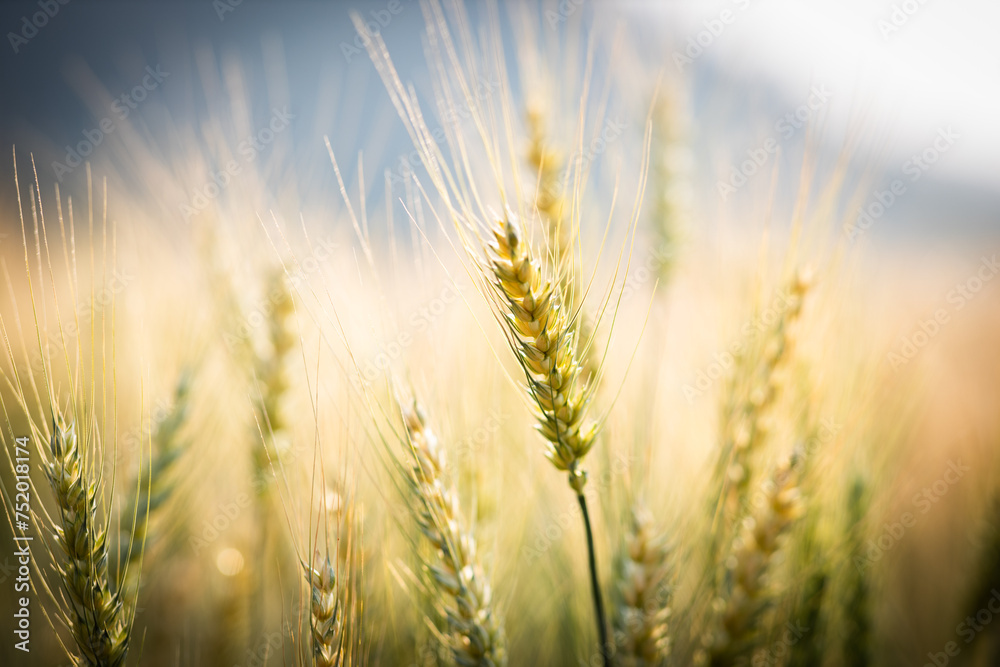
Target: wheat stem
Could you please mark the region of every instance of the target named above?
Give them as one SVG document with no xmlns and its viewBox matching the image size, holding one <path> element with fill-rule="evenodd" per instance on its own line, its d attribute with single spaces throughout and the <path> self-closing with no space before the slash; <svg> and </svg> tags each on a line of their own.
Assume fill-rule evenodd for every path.
<svg viewBox="0 0 1000 667">
<path fill-rule="evenodd" d="M 598 577 L 596 557 L 591 522 L 587 505 L 586 499 L 583 493 L 578 493 L 577 497 L 582 513 L 586 533 L 591 586 L 593 601 L 598 628 L 600 644 L 600 649 L 605 667 L 610 667 L 610 646 L 608 638 L 607 626 L 603 600 Z"/>
</svg>

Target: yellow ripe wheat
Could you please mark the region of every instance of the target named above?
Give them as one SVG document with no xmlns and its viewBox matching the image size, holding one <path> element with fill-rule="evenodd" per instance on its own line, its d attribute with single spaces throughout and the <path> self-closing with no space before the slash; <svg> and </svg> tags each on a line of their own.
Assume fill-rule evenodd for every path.
<svg viewBox="0 0 1000 667">
<path fill-rule="evenodd" d="M 810 279 L 804 271 L 800 271 L 793 278 L 788 289 L 786 307 L 769 333 L 760 358 L 746 379 L 748 385 L 734 391 L 735 402 L 728 407 L 726 416 L 726 433 L 717 473 L 723 489 L 723 510 L 728 521 L 739 520 L 741 509 L 740 504 L 745 497 L 752 474 L 750 457 L 760 449 L 767 436 L 769 411 L 779 394 L 780 380 L 777 371 L 791 355 L 795 339 L 791 329 L 800 316 L 804 298 L 810 287 Z"/>
<path fill-rule="evenodd" d="M 489 261 L 495 278 L 494 285 L 506 303 L 506 317 L 511 333 L 511 344 L 525 372 L 528 392 L 537 407 L 538 429 L 548 443 L 546 455 L 556 468 L 569 473 L 571 486 L 580 494 L 586 482 L 586 473 L 578 466 L 593 445 L 597 429 L 596 423 L 586 419 L 591 393 L 581 377 L 583 368 L 577 356 L 578 320 L 565 308 L 563 295 L 555 284 L 544 278 L 541 268 L 512 216 L 508 215 L 493 228 L 494 240 L 488 245 Z"/>
<path fill-rule="evenodd" d="M 475 540 L 466 526 L 459 508 L 457 495 L 444 482 L 445 463 L 443 453 L 420 408 L 416 404 L 403 410 L 403 417 L 414 461 L 410 470 L 412 486 L 421 507 L 415 512 L 421 531 L 436 552 L 436 559 L 429 567 L 430 576 L 441 597 L 449 633 L 448 646 L 457 664 L 463 667 L 500 667 L 506 664 L 505 640 L 493 607 L 491 589 L 477 560 Z"/>
<path fill-rule="evenodd" d="M 614 620 L 615 635 L 618 640 L 618 660 L 623 667 L 651 667 L 662 664 L 669 652 L 670 644 L 667 623 L 670 612 L 669 602 L 672 595 L 672 573 L 671 550 L 662 537 L 654 534 L 653 517 L 644 507 L 634 507 L 631 524 L 619 565 L 619 578 L 618 603 Z"/>
<path fill-rule="evenodd" d="M 773 473 L 766 495 L 766 503 L 756 517 L 748 517 L 743 523 L 741 533 L 734 544 L 733 552 L 727 563 L 727 577 L 729 585 L 724 597 L 718 601 L 721 611 L 719 615 L 720 631 L 711 641 L 710 664 L 714 666 L 732 665 L 737 656 L 742 655 L 756 634 L 761 614 L 766 604 L 769 595 L 767 576 L 769 567 L 779 547 L 779 541 L 802 512 L 802 506 L 798 475 L 797 462 L 794 457 L 780 463 Z"/>
</svg>

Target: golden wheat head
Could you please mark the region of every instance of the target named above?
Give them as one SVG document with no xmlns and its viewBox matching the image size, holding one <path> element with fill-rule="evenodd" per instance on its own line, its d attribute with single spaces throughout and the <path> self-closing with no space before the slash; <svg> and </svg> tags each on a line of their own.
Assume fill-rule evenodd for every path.
<svg viewBox="0 0 1000 667">
<path fill-rule="evenodd" d="M 57 499 L 60 523 L 52 528 L 66 559 L 57 561 L 55 567 L 62 580 L 66 616 L 78 649 L 80 663 L 91 667 L 115 667 L 125 664 L 131 631 L 129 615 L 123 602 L 121 591 L 113 589 L 108 570 L 108 546 L 106 525 L 98 515 L 99 480 L 92 479 L 80 448 L 75 425 L 58 416 L 54 419 L 45 472 Z"/>
</svg>

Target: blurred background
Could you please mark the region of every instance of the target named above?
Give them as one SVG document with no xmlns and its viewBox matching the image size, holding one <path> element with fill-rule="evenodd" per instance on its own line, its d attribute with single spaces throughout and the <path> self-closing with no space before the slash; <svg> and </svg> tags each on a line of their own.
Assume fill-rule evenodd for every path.
<svg viewBox="0 0 1000 667">
<path fill-rule="evenodd" d="M 849 538 L 875 537 L 958 457 L 978 461 L 974 473 L 885 558 L 870 581 L 874 664 L 917 664 L 952 638 L 987 525 L 993 525 L 1000 432 L 1000 286 L 992 260 L 1000 246 L 1000 6 L 987 0 L 751 0 L 626 2 L 563 0 L 499 4 L 499 25 L 521 158 L 527 153 L 535 110 L 557 146 L 572 147 L 578 108 L 607 138 L 584 154 L 590 179 L 582 194 L 584 254 L 596 248 L 610 218 L 609 248 L 624 247 L 648 121 L 652 129 L 651 166 L 634 267 L 621 277 L 629 286 L 604 397 L 624 385 L 602 464 L 644 450 L 660 476 L 649 494 L 659 522 L 683 526 L 705 462 L 716 450 L 723 382 L 710 382 L 704 400 L 686 393 L 715 363 L 799 260 L 787 233 L 793 219 L 807 227 L 802 255 L 821 257 L 818 294 L 806 311 L 800 372 L 829 393 L 791 381 L 781 429 L 798 430 L 799 400 L 844 426 L 816 476 L 815 511 L 832 534 L 845 518 L 846 480 L 872 475 L 870 511 Z M 258 438 L 245 363 L 219 333 L 228 325 L 246 328 L 247 355 L 277 353 L 273 327 L 261 326 L 278 255 L 315 256 L 303 285 L 331 286 L 344 320 L 335 323 L 312 301 L 299 315 L 306 365 L 295 348 L 287 360 L 288 439 L 310 444 L 320 431 L 343 462 L 356 440 L 370 445 L 369 414 L 356 405 L 341 359 L 322 348 L 346 329 L 359 359 L 372 363 L 403 333 L 418 341 L 393 361 L 413 374 L 457 444 L 472 438 L 487 405 L 515 414 L 488 440 L 519 446 L 487 448 L 459 464 L 465 502 L 486 534 L 484 552 L 506 554 L 493 563 L 508 608 L 513 660 L 578 665 L 592 641 L 588 606 L 577 532 L 561 532 L 548 559 L 516 556 L 565 515 L 564 479 L 545 469 L 521 395 L 500 363 L 478 325 L 492 315 L 482 303 L 428 317 L 418 308 L 452 301 L 454 259 L 415 194 L 413 178 L 429 180 L 349 13 L 383 36 L 401 77 L 425 106 L 432 135 L 450 124 L 472 135 L 469 108 L 459 100 L 445 105 L 426 57 L 426 11 L 417 0 L 332 2 L 38 0 L 0 3 L 0 257 L 19 270 L 23 253 L 18 211 L 30 221 L 36 179 L 50 225 L 57 185 L 64 207 L 72 196 L 79 224 L 90 192 L 102 207 L 105 188 L 125 285 L 106 287 L 121 303 L 122 432 L 136 433 L 144 409 L 168 400 L 185 364 L 203 365 L 193 431 L 211 445 L 184 490 L 176 523 L 196 527 L 244 490 L 250 475 L 234 464 Z M 234 574 L 253 569 L 253 549 L 230 534 L 203 553 L 180 547 L 180 557 L 152 578 L 137 628 L 170 616 L 144 658 L 150 664 L 211 664 L 243 653 L 247 623 L 228 640 L 223 631 L 245 599 L 231 593 Z M 374 611 L 400 625 L 373 629 L 372 650 L 388 665 L 432 642 L 396 567 L 408 563 L 393 502 L 387 502 L 374 463 L 358 483 L 367 506 Z M 607 578 L 623 515 L 617 484 L 633 483 L 631 474 L 614 477 L 601 517 Z M 368 273 L 352 212 L 368 217 L 378 268 Z M 484 5 L 471 1 L 464 7 L 483 45 L 493 34 Z M 331 408 L 313 423 L 309 362 L 326 371 L 314 392 Z M 500 84 L 487 76 L 474 81 L 477 95 L 497 104 Z M 830 566 L 846 579 L 857 552 L 829 555 Z M 840 599 L 832 601 L 830 628 L 850 627 Z M 984 666 L 1000 652 L 995 626 L 990 646 L 974 654 Z M 13 271 L 10 294 L 23 298 L 27 282 Z M 6 560 L 0 567 L 0 601 L 9 597 Z M 296 608 L 275 604 L 274 627 Z M 698 648 L 690 637 L 678 639 L 680 656 Z M 291 229 L 287 250 L 268 233 Z M 690 598 L 707 606 L 712 600 L 692 585 Z M 469 367 L 477 369 L 474 388 L 463 385 Z M 949 323 L 926 324 L 943 308 Z M 421 238 L 408 216 L 427 222 Z M 24 298 L 17 305 L 32 334 Z M 255 530 L 246 516 L 238 532 Z"/>
</svg>

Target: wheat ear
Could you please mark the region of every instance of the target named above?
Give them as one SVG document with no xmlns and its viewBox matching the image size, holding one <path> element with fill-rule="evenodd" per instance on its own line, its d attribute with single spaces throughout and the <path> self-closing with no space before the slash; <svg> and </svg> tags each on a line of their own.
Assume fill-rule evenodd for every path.
<svg viewBox="0 0 1000 667">
<path fill-rule="evenodd" d="M 291 293 L 284 275 L 281 271 L 274 271 L 268 283 L 268 297 L 272 306 L 268 323 L 268 337 L 270 348 L 268 355 L 257 355 L 254 361 L 254 370 L 259 387 L 255 394 L 254 404 L 255 418 L 261 435 L 255 439 L 253 455 L 256 488 L 263 493 L 269 488 L 271 454 L 268 450 L 268 445 L 275 449 L 287 427 L 282 407 L 283 401 L 288 388 L 288 380 L 285 368 L 288 355 L 294 347 L 296 340 L 291 321 L 295 312 Z"/>
<path fill-rule="evenodd" d="M 618 586 L 618 597 L 613 625 L 618 646 L 617 659 L 621 667 L 654 667 L 664 663 L 670 649 L 667 624 L 670 613 L 669 603 L 672 595 L 672 552 L 663 537 L 654 533 L 653 517 L 644 507 L 636 506 L 632 511 L 630 530 L 619 559 Z"/>
<path fill-rule="evenodd" d="M 80 655 L 80 663 L 89 667 L 118 667 L 126 662 L 131 628 L 120 590 L 112 590 L 108 569 L 108 548 L 106 527 L 98 515 L 99 480 L 92 479 L 83 458 L 74 424 L 58 416 L 53 419 L 53 429 L 45 464 L 45 473 L 54 491 L 59 508 L 60 525 L 52 527 L 66 558 L 54 565 L 62 579 L 67 618 Z"/>
<path fill-rule="evenodd" d="M 176 463 L 188 445 L 181 437 L 181 432 L 187 422 L 189 407 L 190 376 L 184 371 L 175 386 L 173 401 L 169 411 L 156 426 L 152 437 L 153 453 L 148 476 L 138 480 L 138 490 L 123 507 L 137 511 L 130 540 L 122 538 L 119 547 L 121 562 L 129 564 L 130 573 L 144 551 L 143 544 L 148 549 L 150 536 L 150 527 L 157 522 L 160 511 L 175 491 L 176 481 L 173 471 Z"/>
<path fill-rule="evenodd" d="M 528 162 L 535 170 L 538 184 L 535 199 L 535 206 L 543 220 L 547 223 L 547 237 L 553 258 L 553 264 L 558 267 L 566 263 L 568 254 L 572 252 L 572 243 L 571 230 L 565 222 L 566 201 L 561 193 L 560 174 L 562 167 L 562 158 L 549 144 L 546 137 L 544 125 L 544 116 L 540 109 L 532 108 L 527 111 L 527 122 L 530 133 L 530 141 L 527 156 Z"/>
<path fill-rule="evenodd" d="M 318 667 L 338 667 L 342 665 L 341 654 L 344 642 L 343 625 L 343 612 L 336 568 L 328 556 L 324 559 L 317 558 L 312 566 L 306 566 L 306 577 L 310 587 L 310 623 L 312 644 L 313 666 Z"/>
<path fill-rule="evenodd" d="M 490 587 L 476 557 L 476 543 L 461 514 L 457 494 L 445 484 L 445 461 L 443 452 L 421 409 L 415 404 L 402 410 L 413 460 L 408 478 L 419 507 L 415 513 L 421 531 L 436 552 L 436 559 L 428 566 L 432 582 L 441 597 L 448 628 L 447 643 L 455 662 L 463 667 L 499 667 L 506 664 L 505 640 L 493 605 Z"/>
<path fill-rule="evenodd" d="M 653 226 L 652 232 L 657 241 L 658 273 L 661 280 L 665 280 L 674 266 L 680 236 L 688 221 L 690 185 L 688 175 L 690 159 L 690 151 L 685 141 L 687 133 L 685 119 L 681 109 L 680 90 L 675 90 L 675 96 L 668 95 L 657 102 L 653 120 L 653 140 L 658 152 L 652 171 L 654 200 L 651 215 Z"/>
<path fill-rule="evenodd" d="M 581 298 L 583 291 L 579 274 L 574 264 L 574 229 L 566 217 L 567 203 L 561 192 L 560 173 L 563 167 L 562 156 L 551 147 L 545 135 L 543 113 L 537 108 L 530 108 L 527 113 L 530 138 L 528 162 L 537 173 L 538 187 L 535 199 L 535 207 L 546 226 L 547 254 L 548 264 L 559 278 L 560 286 L 566 307 L 579 310 L 579 330 L 576 353 L 583 368 L 583 378 L 589 381 L 596 381 L 599 376 L 600 359 L 590 340 L 594 332 L 591 319 L 582 307 Z"/>
<path fill-rule="evenodd" d="M 275 268 L 267 283 L 267 297 L 270 304 L 268 323 L 269 351 L 265 354 L 255 354 L 253 358 L 253 370 L 256 387 L 253 393 L 253 408 L 256 432 L 253 441 L 251 453 L 253 484 L 257 496 L 254 506 L 257 533 L 254 539 L 257 561 L 251 599 L 252 607 L 250 621 L 251 637 L 255 637 L 265 626 L 268 610 L 265 604 L 267 579 L 262 576 L 263 564 L 269 560 L 272 546 L 277 550 L 273 553 L 282 567 L 288 564 L 285 543 L 274 539 L 275 514 L 270 499 L 274 490 L 272 464 L 287 446 L 287 424 L 282 407 L 289 384 L 286 370 L 287 357 L 297 341 L 292 328 L 294 306 L 289 286 L 283 271 Z"/>
<path fill-rule="evenodd" d="M 798 485 L 798 462 L 794 456 L 777 465 L 766 491 L 766 503 L 759 513 L 744 520 L 741 533 L 733 545 L 733 551 L 727 562 L 727 592 L 716 603 L 719 609 L 719 632 L 711 639 L 710 664 L 714 666 L 732 665 L 740 655 L 747 655 L 757 637 L 761 615 L 769 602 L 767 573 L 773 558 L 779 547 L 779 541 L 802 511 L 801 495 Z"/>
<path fill-rule="evenodd" d="M 494 240 L 488 245 L 489 259 L 495 279 L 494 283 L 506 306 L 511 345 L 525 373 L 528 392 L 536 407 L 537 428 L 548 443 L 546 455 L 557 469 L 568 472 L 571 486 L 580 494 L 586 482 L 586 473 L 578 466 L 593 445 L 597 430 L 596 424 L 586 419 L 591 393 L 581 378 L 582 366 L 576 355 L 577 321 L 564 307 L 562 294 L 552 282 L 544 278 L 541 268 L 512 216 L 508 215 L 494 227 Z"/>
<path fill-rule="evenodd" d="M 315 550 L 312 565 L 301 561 L 309 591 L 309 623 L 312 658 L 311 662 L 314 667 L 348 667 L 365 663 L 360 582 L 361 578 L 356 570 L 358 558 L 363 556 L 363 551 L 355 541 L 360 534 L 353 498 L 348 496 L 346 502 L 339 492 L 328 487 L 321 508 L 321 518 L 315 530 L 325 534 L 324 545 Z M 334 534 L 336 545 L 330 543 Z"/>
<path fill-rule="evenodd" d="M 525 374 L 528 393 L 536 408 L 537 429 L 547 442 L 546 456 L 557 469 L 568 473 L 570 485 L 576 493 L 586 532 L 591 587 L 602 657 L 606 666 L 610 664 L 608 632 L 598 574 L 591 521 L 584 493 L 587 475 L 581 466 L 583 459 L 593 446 L 597 432 L 597 423 L 586 418 L 594 387 L 583 378 L 583 366 L 579 359 L 579 319 L 568 310 L 564 291 L 545 278 L 541 268 L 510 212 L 493 227 L 494 238 L 487 245 L 487 254 L 493 277 L 493 285 L 505 312 L 503 316 L 508 326 L 508 340 Z"/>
<path fill-rule="evenodd" d="M 722 507 L 727 525 L 739 520 L 744 509 L 743 505 L 752 475 L 752 456 L 760 450 L 769 432 L 770 411 L 779 393 L 782 381 L 779 370 L 791 355 L 795 340 L 793 326 L 800 316 L 804 299 L 812 283 L 808 272 L 800 270 L 795 274 L 786 291 L 786 306 L 768 333 L 759 359 L 741 359 L 741 365 L 751 364 L 742 374 L 737 373 L 733 383 L 745 382 L 746 386 L 732 388 L 730 393 L 735 399 L 726 409 L 724 419 L 725 434 L 716 472 L 716 478 L 722 490 Z"/>
</svg>

